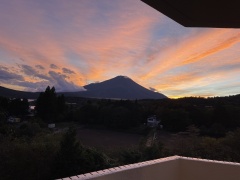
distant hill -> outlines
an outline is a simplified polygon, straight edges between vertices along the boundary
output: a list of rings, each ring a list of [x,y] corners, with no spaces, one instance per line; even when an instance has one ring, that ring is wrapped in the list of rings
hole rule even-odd
[[[145,88],[142,86],[138,84],[131,79],[127,77],[123,76],[117,76],[117,77],[98,83],[94,83],[84,86],[84,88],[88,90],[84,92],[79,92],[78,96],[89,97],[98,98],[127,99],[160,99],[167,98],[166,96],[160,93],[154,92]]]
[[[149,90],[138,84],[131,79],[127,77],[123,76],[118,76],[116,77],[99,83],[95,83],[84,86],[84,88],[88,91],[70,92],[62,92],[58,94],[63,94],[66,96],[75,97],[96,98],[122,99],[160,99],[167,98],[165,95]],[[21,98],[36,99],[39,95],[40,92],[27,92],[14,90],[6,88],[0,86],[0,96],[2,96],[14,98]]]
[[[2,96],[10,98],[22,98],[31,99],[35,99],[39,96],[39,92],[29,92],[14,90],[0,86],[0,96]]]

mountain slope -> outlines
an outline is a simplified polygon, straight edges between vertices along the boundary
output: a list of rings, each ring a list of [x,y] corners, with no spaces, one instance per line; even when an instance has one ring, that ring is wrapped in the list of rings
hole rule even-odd
[[[166,96],[160,93],[154,92],[147,89],[138,84],[129,78],[128,78],[124,76],[118,76],[116,77],[99,83],[95,83],[84,86],[84,88],[88,91],[70,92],[66,92],[56,93],[59,94],[63,94],[66,96],[76,97],[95,98],[99,98],[120,99],[158,99],[167,98]],[[0,86],[0,96],[3,96],[11,98],[21,98],[36,99],[39,95],[40,92],[27,92],[14,90],[6,88]]]
[[[34,92],[29,92],[14,90],[0,86],[0,96],[2,96],[10,98],[22,98],[31,99],[35,99],[39,96],[39,92],[33,93]]]
[[[124,76],[117,76],[117,77],[98,83],[90,84],[83,87],[88,90],[84,92],[80,92],[79,95],[82,94],[86,97],[104,98],[108,98],[129,99],[158,99],[167,98],[166,96],[160,93],[154,92],[147,89],[138,84],[129,78]]]

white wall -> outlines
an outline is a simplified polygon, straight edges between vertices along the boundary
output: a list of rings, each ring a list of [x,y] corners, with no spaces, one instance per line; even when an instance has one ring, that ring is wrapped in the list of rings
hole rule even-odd
[[[239,164],[235,163],[222,162],[218,162],[209,160],[203,160],[187,158],[180,158],[180,167],[179,171],[180,173],[179,180],[240,180],[240,168]]]

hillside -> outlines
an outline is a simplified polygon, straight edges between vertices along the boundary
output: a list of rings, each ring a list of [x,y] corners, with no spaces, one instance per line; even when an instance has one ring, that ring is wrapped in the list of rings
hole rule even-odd
[[[39,92],[29,92],[14,90],[0,86],[0,96],[2,96],[10,98],[22,98],[31,99],[35,99],[39,96]]]

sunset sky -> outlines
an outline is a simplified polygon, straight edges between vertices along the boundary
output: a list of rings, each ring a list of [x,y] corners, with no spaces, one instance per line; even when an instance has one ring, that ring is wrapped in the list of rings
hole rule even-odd
[[[45,89],[47,85],[54,86],[59,91],[76,91],[83,90],[82,86],[90,83],[102,81],[121,75],[128,76],[136,82],[149,89],[155,90],[173,98],[187,96],[220,96],[240,94],[240,30],[234,29],[186,28],[182,26],[145,4],[139,0],[13,0],[1,0],[0,7],[0,85],[6,87],[19,90],[34,91],[40,91]]]

